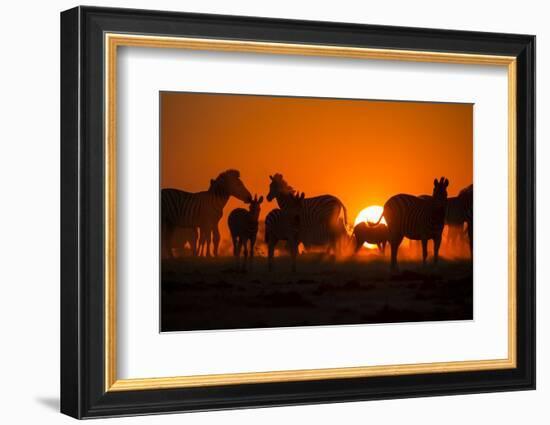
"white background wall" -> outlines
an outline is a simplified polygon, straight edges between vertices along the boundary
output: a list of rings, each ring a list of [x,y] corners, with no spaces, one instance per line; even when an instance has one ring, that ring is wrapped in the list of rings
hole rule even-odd
[[[59,369],[59,12],[77,4],[70,1],[54,0],[47,2],[12,1],[3,3],[0,27],[1,36],[0,95],[0,192],[3,201],[0,210],[0,279],[3,291],[0,300],[0,413],[3,423],[68,423],[71,419],[58,414]],[[207,424],[211,423],[242,424],[311,421],[322,423],[400,423],[445,424],[484,423],[514,424],[528,419],[529,423],[548,423],[550,416],[547,406],[550,395],[550,315],[544,306],[549,305],[550,251],[546,242],[550,235],[550,224],[545,219],[550,213],[550,202],[544,197],[546,184],[550,179],[550,167],[545,166],[550,154],[546,141],[550,135],[549,115],[550,37],[549,15],[544,1],[469,1],[451,2],[415,0],[377,1],[314,1],[280,0],[267,2],[254,0],[96,1],[97,5],[334,21],[537,34],[538,114],[538,260],[538,391],[308,406],[118,419],[109,423],[174,423]]]

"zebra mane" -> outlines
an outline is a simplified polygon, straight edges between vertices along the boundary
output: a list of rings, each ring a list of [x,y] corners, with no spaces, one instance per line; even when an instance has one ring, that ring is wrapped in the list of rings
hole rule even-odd
[[[295,191],[292,186],[289,185],[284,179],[282,174],[278,173],[277,173],[272,176],[273,181],[278,183],[280,190],[285,192],[286,193],[294,194],[296,192]]]
[[[217,178],[214,180],[218,181],[227,177],[234,178],[240,178],[240,173],[238,170],[234,169],[229,169],[219,174]]]

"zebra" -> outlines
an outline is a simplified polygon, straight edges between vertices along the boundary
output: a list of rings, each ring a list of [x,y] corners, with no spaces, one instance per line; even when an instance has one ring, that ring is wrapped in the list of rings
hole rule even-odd
[[[467,220],[468,212],[463,198],[458,196],[456,197],[448,197],[445,213],[445,223],[448,227],[448,243],[452,243],[462,238],[464,224]],[[421,199],[429,200],[433,197],[429,195],[419,195]]]
[[[387,227],[384,223],[380,223],[377,225],[368,224],[364,222],[360,222],[354,227],[352,236],[355,240],[355,253],[357,253],[366,241],[368,244],[376,244],[381,254],[384,254],[386,244],[388,240],[388,231]]]
[[[385,203],[383,212],[376,224],[378,226],[383,216],[387,222],[391,252],[391,270],[397,269],[397,258],[398,248],[405,236],[410,240],[422,240],[423,264],[426,263],[428,240],[432,239],[434,243],[434,264],[437,264],[442,231],[444,226],[447,196],[448,179],[442,177],[439,181],[435,178],[433,193],[430,199],[404,194],[395,195]]]
[[[463,208],[465,219],[467,226],[467,231],[469,242],[470,248],[470,252],[473,259],[473,231],[474,227],[473,220],[473,184],[463,189],[459,193],[458,198],[462,200]]]
[[[464,222],[466,222],[466,215],[465,206],[462,198],[458,197],[448,197],[445,218],[445,223],[448,227],[448,243],[450,244],[462,239],[464,232]]]
[[[336,253],[336,247],[339,240],[343,236],[342,229],[343,229],[346,237],[347,217],[347,211],[344,205],[337,197],[329,194],[303,199],[303,208],[300,215],[300,232],[299,239],[307,249],[312,246],[327,246],[329,251],[332,249]],[[279,207],[283,210],[291,203],[295,194],[295,190],[286,182],[281,174],[269,175],[271,181],[267,198],[268,202],[276,199]],[[339,217],[342,210],[344,215],[343,227],[339,225]]]
[[[244,256],[243,269],[245,269],[248,255],[247,243],[250,242],[250,262],[252,263],[254,252],[254,247],[256,240],[258,229],[258,222],[263,196],[258,198],[256,194],[249,205],[249,210],[241,208],[237,208],[231,211],[228,218],[228,226],[230,230],[232,240],[234,249],[234,255],[239,263],[241,247],[244,247]]]
[[[218,223],[223,214],[223,209],[231,195],[246,203],[250,202],[252,198],[250,193],[241,180],[239,171],[230,169],[219,174],[217,178],[212,180],[209,189],[205,191],[194,193],[169,188],[161,190],[161,224],[162,256],[171,258],[171,243],[173,232],[176,227],[190,228],[199,227],[200,231],[200,244],[207,240],[206,256],[210,256],[210,235],[213,235],[214,255],[217,255],[218,246],[220,238]]]
[[[277,208],[270,211],[266,217],[265,222],[265,241],[268,246],[268,271],[272,270],[274,251],[277,244],[280,240],[285,240],[290,251],[292,262],[292,272],[296,271],[296,258],[298,250],[299,240],[299,235],[301,223],[300,221],[305,195],[304,193],[300,194],[296,193],[288,197],[284,210]]]

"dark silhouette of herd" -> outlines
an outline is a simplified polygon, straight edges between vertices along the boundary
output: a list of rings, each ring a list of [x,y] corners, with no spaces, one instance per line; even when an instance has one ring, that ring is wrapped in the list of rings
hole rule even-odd
[[[296,270],[296,258],[300,242],[306,250],[315,247],[322,247],[331,255],[341,251],[343,244],[353,241],[355,254],[366,243],[375,244],[383,254],[386,244],[391,244],[391,269],[397,269],[397,257],[400,244],[404,238],[421,241],[424,265],[428,254],[428,241],[433,240],[433,263],[437,265],[443,229],[447,224],[449,240],[463,235],[465,224],[471,251],[473,250],[473,184],[460,191],[457,197],[448,198],[447,191],[449,180],[443,177],[434,180],[432,194],[419,196],[400,194],[390,197],[384,205],[383,212],[376,223],[358,223],[349,235],[347,228],[347,211],[344,205],[337,197],[328,194],[309,198],[297,191],[278,173],[271,176],[267,198],[269,202],[276,200],[279,208],[272,209],[267,215],[265,221],[265,240],[268,250],[268,268],[272,269],[275,249],[279,241],[285,241],[291,257],[292,271]],[[217,257],[220,240],[219,224],[230,195],[247,204],[249,209],[235,208],[227,218],[233,244],[233,253],[243,270],[253,258],[258,229],[258,224],[263,196],[253,198],[241,179],[238,170],[226,170],[211,180],[209,190],[193,193],[175,189],[163,189],[161,193],[161,222],[162,258],[172,258],[172,238],[176,227],[190,230],[188,239],[193,255],[210,256],[210,245],[213,245],[213,255]],[[240,264],[241,249],[245,260]],[[381,223],[383,217],[387,224]]]

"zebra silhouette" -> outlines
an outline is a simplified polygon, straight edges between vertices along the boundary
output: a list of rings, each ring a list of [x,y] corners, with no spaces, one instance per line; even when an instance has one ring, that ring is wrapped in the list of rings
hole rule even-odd
[[[386,245],[388,238],[388,232],[387,225],[383,223],[380,223],[376,225],[368,224],[364,222],[360,222],[353,228],[352,238],[355,242],[354,253],[357,253],[361,248],[365,242],[377,245],[380,253],[384,254]]]
[[[452,244],[463,239],[464,232],[464,224],[467,219],[467,211],[466,211],[463,198],[458,197],[448,197],[445,218],[445,223],[448,227],[448,243]]]
[[[439,181],[435,178],[432,197],[425,196],[421,197],[405,194],[394,195],[385,203],[383,212],[376,224],[377,226],[384,216],[388,227],[388,237],[391,248],[391,269],[397,269],[397,260],[398,248],[405,236],[409,239],[422,241],[423,261],[424,265],[427,257],[427,244],[430,239],[434,241],[434,264],[437,264],[442,231],[444,226],[447,200],[447,188],[450,182],[443,177]]]
[[[254,247],[256,240],[258,229],[258,220],[261,208],[260,206],[263,201],[263,195],[258,198],[256,194],[249,205],[249,210],[238,208],[231,211],[228,218],[228,226],[230,230],[232,240],[234,249],[234,255],[239,263],[241,247],[245,249],[243,251],[244,256],[243,269],[246,268],[248,253],[248,243],[250,243],[250,262],[252,263],[254,252]]]
[[[473,185],[470,185],[460,191],[458,197],[461,200],[463,208],[465,219],[467,226],[467,231],[472,259],[473,257],[473,231],[474,227],[473,218]]]
[[[200,245],[207,242],[206,256],[210,256],[210,238],[213,234],[214,248],[214,255],[217,255],[218,246],[220,238],[218,224],[223,214],[223,209],[231,195],[246,203],[250,202],[252,198],[250,193],[241,180],[239,171],[230,169],[219,174],[217,178],[212,180],[208,191],[192,193],[176,189],[162,189],[161,194],[161,220],[162,258],[172,258],[171,248],[173,232],[176,227],[191,228],[200,228]]]
[[[445,223],[448,227],[448,243],[451,244],[461,239],[464,234],[464,223],[467,222],[468,212],[467,207],[462,197],[456,196],[458,197],[448,197],[445,214]],[[420,195],[419,197],[422,199],[428,200],[432,199],[432,196],[428,195]]]
[[[344,205],[337,197],[328,194],[309,198],[305,198],[302,203],[303,207],[300,216],[300,233],[299,238],[306,248],[313,246],[327,246],[329,251],[337,252],[337,245],[341,237],[347,236],[346,230],[347,222],[347,211]],[[280,209],[285,210],[295,197],[295,190],[286,182],[281,174],[278,173],[270,177],[271,182],[269,188],[269,192],[267,196],[268,202],[276,199]],[[343,226],[340,225],[339,218],[342,209],[344,216]]]
[[[296,258],[300,241],[299,236],[301,225],[301,214],[305,197],[304,193],[300,194],[296,193],[289,196],[286,201],[284,209],[274,209],[267,214],[265,221],[265,241],[268,246],[268,270],[272,271],[274,253],[275,247],[279,241],[287,241],[287,246],[290,252],[292,265],[292,271],[296,271]]]

